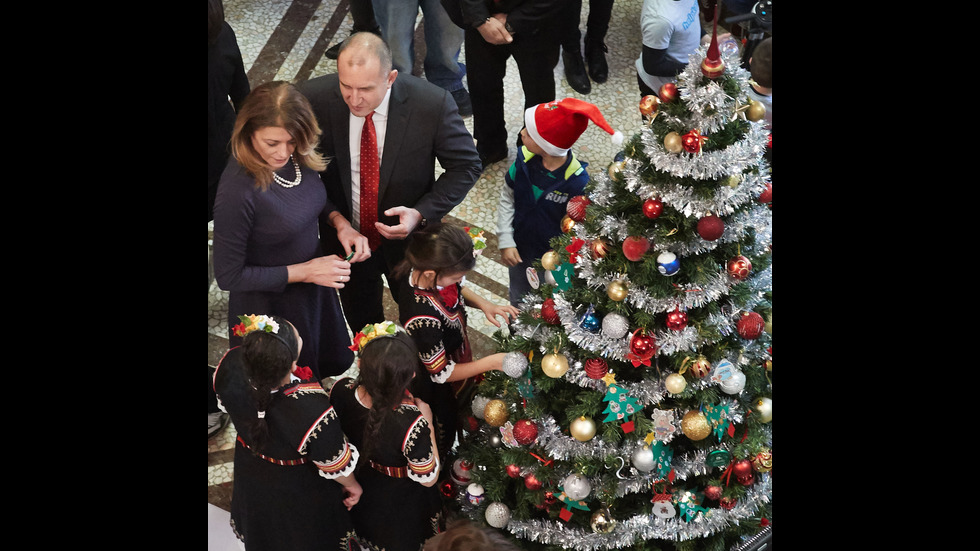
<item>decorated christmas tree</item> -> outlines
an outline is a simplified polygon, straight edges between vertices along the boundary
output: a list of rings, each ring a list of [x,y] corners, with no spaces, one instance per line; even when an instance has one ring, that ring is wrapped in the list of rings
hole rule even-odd
[[[585,195],[571,199],[561,235],[551,241],[553,249],[539,260],[546,280],[524,299],[519,319],[495,337],[507,355],[503,372],[492,372],[478,385],[468,434],[458,448],[448,492],[455,492],[463,514],[509,533],[524,549],[724,550],[772,528],[772,290],[771,169],[765,158],[771,144],[758,105],[748,100],[749,74],[740,66],[737,52],[721,53],[715,40],[694,54],[676,83],[639,103],[646,124],[605,171],[593,174]]]

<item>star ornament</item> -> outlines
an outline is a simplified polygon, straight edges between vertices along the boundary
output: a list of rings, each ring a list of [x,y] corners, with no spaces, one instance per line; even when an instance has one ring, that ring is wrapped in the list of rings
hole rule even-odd
[[[735,99],[735,108],[732,115],[731,121],[734,121],[739,118],[743,120],[747,120],[745,112],[750,108],[750,104],[742,104],[739,100]]]
[[[615,374],[611,371],[601,378],[606,384],[607,386],[612,385],[616,383]]]

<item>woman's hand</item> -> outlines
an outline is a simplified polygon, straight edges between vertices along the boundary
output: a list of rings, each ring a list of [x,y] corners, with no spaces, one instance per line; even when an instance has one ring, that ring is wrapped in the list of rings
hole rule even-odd
[[[350,263],[334,255],[315,258],[300,264],[287,266],[289,283],[298,282],[305,282],[338,289],[343,288],[350,279]]]

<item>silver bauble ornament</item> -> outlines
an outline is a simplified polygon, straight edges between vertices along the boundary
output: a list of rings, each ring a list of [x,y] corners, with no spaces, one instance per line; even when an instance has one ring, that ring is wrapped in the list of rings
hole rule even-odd
[[[522,353],[514,351],[506,354],[502,363],[502,369],[506,374],[512,378],[520,377],[525,371],[528,365],[528,360]]]
[[[495,502],[488,505],[485,514],[485,518],[490,525],[496,528],[504,528],[509,522],[511,515],[510,509],[504,504],[500,502]]]
[[[636,450],[631,457],[631,461],[634,467],[643,472],[649,472],[653,470],[655,466],[655,462],[652,450],[649,445],[643,445]]]
[[[562,485],[564,493],[571,499],[577,501],[583,500],[588,496],[591,491],[591,485],[589,481],[585,476],[576,473],[565,478]]]
[[[484,411],[487,404],[491,399],[488,397],[476,395],[473,399],[471,403],[472,412],[475,417],[479,419],[484,419]]]
[[[607,337],[613,339],[619,339],[624,337],[629,331],[629,319],[622,315],[617,313],[609,313],[602,319],[602,334]]]

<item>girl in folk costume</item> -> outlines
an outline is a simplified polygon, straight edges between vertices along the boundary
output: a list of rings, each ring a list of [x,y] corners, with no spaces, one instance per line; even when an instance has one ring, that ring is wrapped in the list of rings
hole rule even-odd
[[[230,349],[221,360],[214,376],[214,388],[221,408],[229,414],[238,433],[234,458],[234,482],[230,516],[233,529],[248,551],[346,549],[356,541],[349,511],[360,500],[362,489],[354,475],[359,455],[357,448],[348,442],[328,395],[309,369],[296,364],[303,342],[294,326],[283,318],[260,315],[241,316],[242,323],[234,327],[235,333],[244,338],[242,345]]]
[[[395,271],[412,288],[399,294],[400,321],[417,346],[424,370],[423,376],[414,378],[413,393],[431,405],[437,423],[439,450],[443,460],[454,443],[457,432],[460,397],[465,397],[473,377],[491,370],[501,370],[505,353],[498,353],[477,359],[473,359],[468,339],[465,306],[478,307],[490,322],[499,327],[498,315],[506,320],[515,319],[520,311],[511,305],[497,305],[481,297],[464,285],[466,273],[474,268],[478,255],[486,245],[481,231],[475,228],[469,230],[446,224],[435,224],[412,234],[408,241],[405,258]]]
[[[341,378],[331,388],[330,397],[339,414],[344,431],[362,453],[357,475],[364,491],[361,500],[351,511],[358,538],[364,548],[374,551],[418,551],[426,539],[437,533],[441,514],[440,498],[436,486],[441,467],[430,408],[426,403],[413,396],[409,389],[413,379],[422,374],[418,352],[410,336],[390,321],[365,327],[354,340],[352,348],[359,351],[357,379]]]

